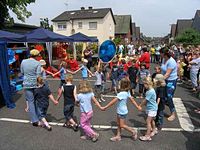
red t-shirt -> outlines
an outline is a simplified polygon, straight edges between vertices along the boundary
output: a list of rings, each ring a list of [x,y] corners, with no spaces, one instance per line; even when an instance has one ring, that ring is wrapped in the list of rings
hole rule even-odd
[[[139,59],[140,63],[145,63],[146,65],[146,69],[149,69],[150,65],[150,54],[148,52],[144,52],[146,53],[143,53]]]

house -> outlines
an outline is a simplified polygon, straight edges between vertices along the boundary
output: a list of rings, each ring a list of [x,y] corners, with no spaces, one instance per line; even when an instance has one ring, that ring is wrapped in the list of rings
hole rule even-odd
[[[114,32],[115,34],[115,21],[112,10],[111,8],[107,8],[93,9],[92,7],[88,7],[88,9],[87,9],[83,7],[82,6],[80,10],[66,11],[56,17],[52,20],[53,24],[53,31],[60,34],[68,36],[72,35],[72,34],[80,32],[90,37],[94,37],[98,38],[100,44],[104,41],[109,39],[113,39],[115,37]]]
[[[193,20],[192,27],[194,29],[200,32],[200,10],[197,10],[195,16]]]
[[[132,22],[131,15],[115,15],[114,17],[116,22],[115,29],[115,37],[120,37],[118,38],[124,39],[124,42],[128,43],[132,41]]]
[[[175,36],[177,36],[184,32],[186,29],[192,28],[193,19],[179,19],[177,20],[176,29]]]
[[[171,24],[170,39],[171,38],[175,38],[176,30],[176,24]]]
[[[116,23],[115,28],[115,37],[119,37],[123,39],[128,43],[132,41],[132,22],[131,15],[116,15],[114,16],[115,18]]]
[[[140,39],[140,27],[135,27],[136,39],[136,41],[139,41]]]
[[[136,23],[132,23],[132,40],[135,41],[136,41]]]

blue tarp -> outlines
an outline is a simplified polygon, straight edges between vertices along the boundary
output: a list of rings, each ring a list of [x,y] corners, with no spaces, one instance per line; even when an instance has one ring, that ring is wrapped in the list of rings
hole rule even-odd
[[[1,89],[0,94],[0,100],[3,100],[3,104],[4,102],[8,108],[15,108],[15,104],[12,101],[12,96],[10,84],[9,73],[8,55],[7,51],[6,44],[5,42],[4,42],[0,42],[0,91]]]
[[[36,29],[26,34],[25,35],[27,39],[27,42],[33,42],[31,43],[38,42],[73,42],[73,39],[69,37],[58,34],[43,28],[40,28]]]
[[[74,42],[98,42],[98,39],[96,38],[92,38],[85,35],[79,32],[79,33],[74,34],[70,36],[69,37],[73,38]]]
[[[26,37],[23,35],[13,33],[5,31],[0,30],[0,41],[3,42],[25,42],[26,41]]]

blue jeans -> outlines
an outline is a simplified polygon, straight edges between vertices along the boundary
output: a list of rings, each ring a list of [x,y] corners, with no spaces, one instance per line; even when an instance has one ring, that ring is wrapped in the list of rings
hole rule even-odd
[[[29,117],[30,115],[31,121],[32,123],[37,122],[39,121],[37,113],[36,108],[34,97],[34,89],[26,89],[24,90],[25,94],[25,98],[27,102],[28,100],[29,113]]]
[[[166,99],[168,106],[169,104],[169,108],[171,113],[175,112],[175,107],[173,101],[173,99],[176,88],[177,79],[175,80],[166,80],[166,86],[167,100]]]

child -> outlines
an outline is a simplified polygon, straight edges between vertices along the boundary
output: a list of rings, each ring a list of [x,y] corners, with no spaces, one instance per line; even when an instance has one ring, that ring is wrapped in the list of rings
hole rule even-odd
[[[131,96],[134,96],[135,92],[134,91],[137,85],[137,81],[136,83],[137,79],[138,70],[135,66],[136,60],[134,60],[136,59],[132,60],[132,64],[131,65],[128,69],[128,71],[129,79],[131,83],[130,82],[131,86],[131,89],[130,90]]]
[[[36,104],[38,112],[38,116],[41,123],[43,123],[47,130],[50,131],[52,130],[52,127],[50,126],[45,118],[46,116],[49,104],[49,97],[56,106],[58,103],[59,102],[55,100],[50,90],[47,86],[44,85],[44,82],[42,78],[40,77],[38,77],[37,79],[38,89],[37,87],[34,91],[34,97],[36,101]]]
[[[88,78],[88,73],[89,71],[89,76],[92,76],[92,73],[91,72],[87,67],[88,60],[86,59],[81,60],[83,61],[83,63],[79,69],[74,72],[74,74],[81,70],[82,74],[82,78],[83,80],[87,80]]]
[[[120,83],[122,79],[127,77],[128,74],[127,73],[124,69],[124,66],[122,65],[120,65],[118,71],[118,79],[117,77],[118,83],[118,89],[120,89]]]
[[[147,90],[145,100],[144,99],[140,105],[142,107],[144,105],[146,105],[146,112],[147,116],[146,120],[147,126],[147,131],[145,135],[140,137],[140,140],[145,141],[149,141],[153,140],[150,138],[155,135],[157,132],[154,120],[154,116],[155,118],[157,114],[158,105],[157,107],[156,98],[156,93],[154,89],[153,90],[153,86],[152,79],[150,77],[146,77],[143,82],[145,87]],[[151,131],[152,129],[152,133]]]
[[[46,70],[45,67],[46,69],[46,64],[45,60],[41,59],[43,60],[40,60],[41,66],[41,75],[45,83],[45,85],[49,86],[48,85],[48,83],[46,79],[47,79],[46,73],[50,74],[50,75],[54,76],[54,74],[53,73]]]
[[[112,82],[112,88],[113,88],[116,95],[117,95],[117,86],[118,72],[118,68],[117,63],[119,63],[115,60],[113,60],[112,64],[113,62],[113,65],[111,71],[111,77],[110,78]]]
[[[164,112],[165,106],[166,90],[166,85],[164,77],[162,74],[157,74],[154,80],[154,84],[156,89],[155,88],[156,92],[157,99],[158,109],[157,114],[155,122],[158,130],[161,130],[162,128],[163,122]]]
[[[60,83],[60,87],[64,84],[66,84],[65,80],[66,72],[72,73],[74,73],[70,71],[66,69],[65,70],[66,64],[66,62],[62,61],[60,65],[60,70],[54,74],[52,75],[55,76],[60,73],[60,78],[61,82]]]
[[[81,139],[87,139],[87,137],[92,139],[93,142],[96,142],[98,140],[99,134],[93,131],[93,129],[91,127],[91,120],[93,115],[93,111],[91,101],[93,101],[98,107],[98,108],[102,109],[101,105],[99,103],[94,96],[94,94],[90,85],[87,81],[84,80],[80,82],[79,87],[79,93],[77,97],[77,101],[79,102],[80,106],[81,115],[80,119],[80,123],[81,127],[83,130],[85,134],[84,136],[81,136]]]
[[[138,75],[139,83],[139,97],[142,98],[143,98],[143,97],[145,93],[144,83],[143,82],[144,78],[151,76],[150,75],[149,70],[146,69],[146,64],[145,63],[141,63],[140,68]]]
[[[184,63],[184,59],[182,56],[177,62],[178,73],[179,79],[178,79],[181,83],[182,81],[182,80],[184,73],[184,67],[187,65]]]
[[[153,80],[156,76],[157,74],[161,74],[161,67],[160,66],[156,66],[154,69],[155,71],[152,75],[152,82]]]
[[[103,82],[104,75],[102,71],[101,64],[100,60],[98,63],[98,66],[96,66],[96,70],[94,74],[96,77],[95,88],[95,92],[96,96],[100,103],[102,102],[100,101],[105,101],[102,97],[102,90],[103,86],[102,85],[104,81]]]
[[[121,129],[124,129],[130,132],[132,135],[133,140],[136,140],[137,138],[137,131],[130,127],[125,124],[125,120],[128,113],[127,102],[128,99],[130,99],[133,104],[139,109],[141,110],[141,106],[140,108],[135,101],[131,96],[129,92],[128,92],[130,88],[130,83],[128,79],[125,78],[121,80],[121,86],[120,84],[121,90],[120,88],[121,92],[117,94],[117,97],[115,98],[104,107],[103,106],[103,110],[104,110],[115,104],[117,101],[117,125],[118,123],[117,135],[111,138],[110,140],[113,141],[120,141],[121,139]]]
[[[66,78],[66,84],[62,84],[64,85],[59,89],[59,93],[57,99],[58,102],[63,92],[64,100],[64,114],[66,121],[63,126],[64,127],[72,127],[74,131],[78,131],[78,126],[76,122],[74,121],[73,117],[74,107],[76,99],[76,86],[72,84],[73,78],[73,77],[70,73]]]
[[[196,92],[197,90],[198,85],[197,76],[198,72],[200,68],[200,58],[196,52],[195,54],[194,52],[192,61],[189,62],[190,66],[190,76],[192,83],[193,91]]]

